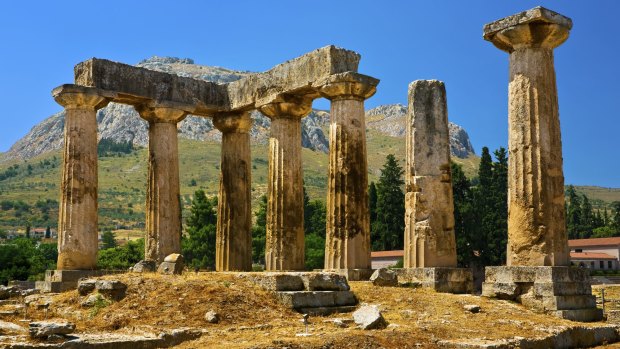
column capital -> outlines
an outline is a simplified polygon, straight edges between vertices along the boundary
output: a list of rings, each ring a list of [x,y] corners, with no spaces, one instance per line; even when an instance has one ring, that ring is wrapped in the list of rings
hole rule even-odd
[[[56,102],[61,105],[66,109],[80,109],[97,110],[106,106],[109,102],[111,96],[107,96],[100,90],[95,88],[76,85],[66,84],[67,85],[62,85],[52,90],[52,95]]]
[[[252,120],[250,116],[250,113],[246,111],[236,112],[218,113],[214,115],[212,120],[214,125],[217,129],[223,133],[248,133],[252,126]]]
[[[509,53],[519,49],[536,48],[545,48],[552,49],[560,45],[568,39],[570,29],[572,28],[572,20],[569,18],[542,7],[537,7],[532,9],[507,17],[485,25],[483,29],[483,38],[491,42],[498,48]]]
[[[172,103],[162,102],[149,102],[147,103],[135,106],[136,110],[142,118],[150,122],[167,123],[177,123],[181,121],[189,114],[184,110],[177,107]]]
[[[260,112],[272,119],[275,118],[301,118],[307,115],[312,109],[312,99],[306,96],[288,95],[280,95],[276,101],[263,105],[259,107]]]
[[[364,100],[369,98],[375,94],[379,80],[362,74],[351,72],[347,72],[347,73],[335,74],[320,82],[318,85],[321,96],[333,101],[335,100],[348,99]]]

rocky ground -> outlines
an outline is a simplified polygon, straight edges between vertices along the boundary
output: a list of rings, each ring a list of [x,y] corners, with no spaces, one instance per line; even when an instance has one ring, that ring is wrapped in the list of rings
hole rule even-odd
[[[179,344],[179,348],[371,348],[418,348],[455,347],[456,343],[470,342],[480,344],[503,340],[514,345],[515,338],[542,338],[577,328],[581,330],[610,325],[605,323],[582,324],[534,313],[513,302],[486,299],[470,295],[441,294],[425,289],[377,287],[368,282],[350,282],[351,287],[361,302],[378,306],[388,324],[385,329],[364,331],[351,322],[352,314],[339,314],[323,317],[310,317],[307,336],[302,321],[302,315],[280,304],[274,295],[249,281],[232,274],[210,273],[187,273],[181,276],[149,274],[127,274],[101,278],[119,280],[128,286],[125,297],[118,301],[100,301],[85,307],[81,305],[89,296],[82,296],[76,291],[53,295],[31,296],[27,298],[29,306],[23,307],[23,297],[16,305],[5,301],[0,308],[0,333],[0,347],[8,346],[10,342],[31,341],[25,332],[30,321],[39,320],[68,321],[76,325],[76,334],[97,334],[106,333],[106,337],[139,336],[146,338],[156,338],[180,329],[193,333],[196,338]],[[204,317],[209,312],[219,313],[219,322],[212,323]],[[470,305],[478,305],[481,311],[475,312]],[[18,326],[23,329],[10,328],[7,322]]]

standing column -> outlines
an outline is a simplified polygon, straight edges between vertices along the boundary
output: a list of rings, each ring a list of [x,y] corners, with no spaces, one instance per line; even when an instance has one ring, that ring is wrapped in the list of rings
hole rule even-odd
[[[564,185],[558,104],[553,55],[553,49],[563,43],[568,37],[572,24],[570,19],[549,10],[540,7],[489,24],[484,27],[484,38],[510,54],[509,100],[508,246],[507,265],[520,266],[569,266],[569,252],[564,213]]]
[[[370,251],[370,221],[369,217],[366,136],[364,101],[375,93],[378,80],[357,74],[346,73],[341,76],[343,81],[336,80],[323,86],[320,91],[322,95],[331,100],[330,127],[330,139],[326,228],[325,269],[358,269],[367,270],[371,268]]]
[[[181,218],[178,149],[177,125],[186,115],[186,111],[159,105],[144,105],[136,108],[142,118],[146,119],[149,123],[149,142],[148,179],[146,199],[146,223],[145,260],[152,260],[160,264],[167,255],[181,252]]]
[[[301,152],[301,118],[310,112],[312,100],[295,96],[286,96],[280,101],[261,106],[260,111],[271,119],[271,133],[269,143],[269,176],[265,259],[266,257],[266,270],[304,270],[303,186]]]
[[[406,187],[404,251],[404,268],[447,267],[456,267],[457,263],[454,223],[454,211],[451,178],[449,134],[445,86],[443,82],[435,80],[416,80],[409,85],[409,100],[407,122]]]
[[[252,271],[251,203],[251,159],[249,131],[251,127],[252,121],[248,112],[227,114],[218,114],[213,119],[214,126],[222,132],[221,163],[220,184],[218,202],[218,214],[216,240],[216,271]]]
[[[98,214],[97,191],[98,187],[97,150],[97,121],[96,116],[97,110],[105,106],[108,102],[105,98],[88,88],[62,86],[53,91],[54,99],[65,108],[63,165],[62,171],[60,204],[59,208],[58,253],[57,270],[87,270],[96,268],[98,245]]]

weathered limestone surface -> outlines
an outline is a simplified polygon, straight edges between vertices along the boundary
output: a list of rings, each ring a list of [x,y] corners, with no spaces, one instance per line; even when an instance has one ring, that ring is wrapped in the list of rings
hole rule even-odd
[[[501,267],[485,267],[485,281],[482,288],[483,296],[517,301],[534,310],[577,321],[599,321],[602,317],[602,311],[596,307],[596,300],[591,291],[591,279],[588,269],[581,268],[538,266],[501,266]]]
[[[278,65],[266,72],[255,74],[231,83],[227,86],[231,109],[244,109],[250,106],[260,107],[267,104],[281,101],[283,92],[311,98],[319,97],[318,89],[322,86],[314,83],[327,79],[331,75],[348,72],[357,72],[360,57],[359,53],[329,45]]]
[[[552,266],[569,265],[569,254],[564,213],[564,185],[559,115],[553,56],[553,49],[565,41],[573,24],[570,19],[543,8],[536,8],[487,25],[484,29],[484,38],[503,50],[510,53],[509,116],[509,159],[508,242],[507,265]]]
[[[208,116],[221,111],[248,110],[260,107],[266,104],[280,101],[283,94],[290,93],[315,98],[319,96],[318,87],[312,83],[325,79],[334,74],[357,71],[360,55],[352,51],[329,45],[276,66],[269,71],[258,73],[228,84],[218,84],[132,66],[103,59],[92,58],[75,66],[75,83],[79,85],[98,88],[103,90],[119,92],[113,99],[114,102],[137,105],[150,101],[166,101],[176,103],[178,108],[194,115]]]
[[[368,185],[364,101],[375,93],[378,80],[364,81],[347,79],[331,81],[321,88],[322,95],[331,100],[329,172],[328,177],[326,246],[325,257],[325,270],[341,269],[370,269],[370,227],[367,189]]]
[[[419,267],[417,268],[409,268],[395,269],[397,276],[397,282],[399,286],[405,286],[424,287],[433,289],[437,292],[448,293],[473,293],[473,275],[471,269],[464,268],[442,267],[431,267],[423,268]]]
[[[457,263],[454,227],[453,202],[450,165],[450,152],[446,94],[443,82],[435,80],[416,80],[409,85],[409,97],[407,138],[407,160],[405,172],[406,190],[405,198],[406,202],[404,248],[404,268],[445,267],[456,267]]]
[[[226,86],[214,83],[157,71],[102,59],[93,58],[76,65],[74,69],[75,84],[85,86],[94,87],[104,90],[118,92],[113,99],[114,102],[135,105],[139,105],[149,101],[165,101],[175,103],[177,108],[196,115],[207,115],[211,113],[228,109],[228,99]]]
[[[304,270],[303,191],[301,153],[301,118],[309,113],[311,109],[311,99],[288,96],[285,101],[265,105],[259,110],[271,119],[271,134],[269,142],[269,167],[268,198],[265,257],[266,261],[266,270]]]
[[[97,129],[96,110],[107,105],[107,99],[98,94],[96,90],[85,88],[63,86],[53,91],[54,99],[65,108],[65,131],[59,214],[58,243],[58,249],[59,253],[57,265],[58,270],[69,269],[92,269],[96,267],[98,244],[98,217],[97,188],[98,184],[97,149]]]
[[[137,107],[140,116],[149,122],[149,152],[146,215],[145,259],[160,262],[168,255],[181,252],[180,242],[181,238],[181,219],[178,152],[177,123],[186,116],[186,112],[165,106],[151,105],[144,105]]]
[[[216,271],[252,271],[251,208],[251,166],[250,139],[249,131],[252,122],[248,112],[241,113],[217,115],[213,120],[214,126],[222,132],[222,141],[220,186],[218,200],[218,215],[216,239]]]

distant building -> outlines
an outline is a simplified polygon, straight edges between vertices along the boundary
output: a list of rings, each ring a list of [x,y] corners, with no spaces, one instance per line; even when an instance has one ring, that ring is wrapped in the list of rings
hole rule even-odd
[[[396,264],[403,259],[404,254],[404,250],[394,250],[392,251],[375,251],[371,252],[371,268],[373,269],[386,268],[392,266]]]
[[[619,263],[620,251],[620,237],[612,237],[610,238],[574,239],[569,241],[571,265],[586,267],[598,270],[616,270],[620,269]]]

